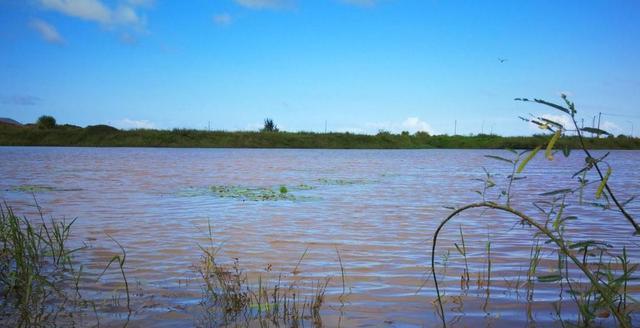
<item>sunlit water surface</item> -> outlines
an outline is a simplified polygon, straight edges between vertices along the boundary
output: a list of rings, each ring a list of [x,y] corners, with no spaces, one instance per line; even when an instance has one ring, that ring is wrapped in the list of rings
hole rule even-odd
[[[456,207],[483,199],[475,190],[482,190],[483,167],[495,175],[496,186],[489,196],[494,201],[512,168],[506,163],[484,157],[488,154],[511,157],[510,152],[495,150],[305,150],[265,149],[34,148],[0,147],[0,196],[20,214],[37,219],[33,193],[18,190],[20,186],[46,186],[48,190],[36,190],[35,197],[47,217],[78,219],[73,226],[72,243],[88,247],[75,256],[79,263],[93,263],[83,269],[98,274],[119,249],[107,233],[124,246],[127,252],[126,273],[132,286],[135,311],[129,324],[154,326],[195,325],[201,323],[202,285],[194,268],[202,253],[197,245],[207,245],[209,221],[221,261],[229,262],[236,257],[253,282],[261,274],[265,280],[284,273],[284,279],[307,281],[331,277],[322,313],[325,326],[437,326],[439,322],[434,301],[435,292],[429,269],[433,233],[438,224]],[[447,295],[447,319],[460,326],[561,326],[553,306],[562,296],[566,319],[576,318],[569,294],[561,294],[558,283],[537,283],[532,301],[527,300],[524,290],[514,288],[516,281],[525,279],[535,230],[520,226],[515,218],[492,211],[472,210],[449,223],[438,243],[437,259]],[[542,220],[531,202],[548,198],[538,194],[578,184],[570,175],[582,167],[585,156],[575,151],[568,159],[558,153],[553,163],[538,156],[525,170],[527,178],[513,183],[513,205]],[[638,237],[632,237],[630,225],[616,212],[588,206],[574,206],[578,199],[572,196],[568,210],[580,217],[569,225],[568,233],[576,240],[599,239],[610,241],[618,250],[625,244],[634,260],[639,260]],[[640,191],[639,151],[614,151],[607,157],[614,170],[610,182],[621,201],[629,198]],[[298,200],[257,201],[218,197],[206,191],[213,185],[274,188],[285,185]],[[113,299],[114,289],[121,281],[117,270],[110,270],[88,293],[95,299]],[[464,233],[472,276],[469,290],[460,290],[460,276],[465,263],[453,244],[460,243],[459,226]],[[546,247],[539,274],[554,272],[558,258]],[[491,241],[491,289],[476,282],[486,276],[487,260],[486,244]],[[103,323],[118,325],[124,314],[103,314]],[[344,261],[346,296],[343,289],[336,248]],[[640,217],[638,200],[627,204],[629,212]],[[593,202],[594,185],[585,191],[585,197]],[[307,248],[296,275],[290,274]],[[303,184],[313,189],[299,190],[292,187]]]

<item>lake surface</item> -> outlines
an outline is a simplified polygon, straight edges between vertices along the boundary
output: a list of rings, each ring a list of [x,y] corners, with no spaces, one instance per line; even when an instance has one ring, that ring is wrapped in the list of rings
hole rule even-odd
[[[482,190],[483,167],[495,174],[496,187],[487,196],[494,200],[511,172],[510,165],[483,155],[513,156],[509,152],[496,150],[339,150],[227,149],[74,148],[0,147],[0,195],[18,214],[37,219],[34,196],[47,217],[77,219],[72,230],[72,244],[88,246],[76,255],[78,261],[96,263],[83,269],[97,275],[119,249],[107,233],[127,249],[126,272],[134,293],[131,326],[201,325],[202,284],[195,269],[202,253],[198,245],[209,244],[208,226],[210,222],[215,244],[220,247],[218,259],[230,263],[236,257],[251,281],[266,277],[312,281],[331,276],[322,313],[325,326],[437,326],[440,322],[436,312],[435,292],[430,274],[431,239],[437,226],[455,207],[483,200],[474,190]],[[567,310],[564,319],[572,319],[571,298],[559,292],[557,283],[537,283],[531,300],[513,287],[515,282],[525,278],[535,231],[512,217],[492,211],[472,210],[449,223],[438,243],[438,269],[447,293],[447,318],[459,326],[560,326],[553,305],[561,299]],[[531,202],[550,198],[539,194],[555,189],[578,186],[571,175],[582,167],[585,155],[575,151],[568,159],[557,153],[555,161],[546,161],[540,153],[524,171],[527,178],[513,183],[513,206],[543,220]],[[633,237],[631,227],[619,213],[592,206],[577,206],[577,197],[570,197],[568,210],[580,217],[568,226],[568,234],[577,240],[606,240],[619,249],[626,245],[635,263],[640,259],[639,237]],[[609,183],[623,202],[640,191],[640,151],[612,151],[607,160],[614,169]],[[210,186],[235,186],[249,188],[270,188],[278,193],[282,185],[294,199],[258,200],[211,192]],[[110,270],[88,292],[95,299],[111,299],[119,280],[118,270]],[[453,244],[460,243],[460,225],[464,233],[472,279],[468,290],[460,290],[460,277],[465,263]],[[545,246],[538,274],[553,273],[558,257]],[[476,283],[487,273],[487,240],[491,241],[491,280],[488,302],[486,285]],[[123,313],[101,313],[105,325],[118,325]],[[640,202],[632,201],[626,207],[631,214],[640,217]],[[345,296],[336,248],[341,255],[345,273]],[[585,198],[592,202],[596,184],[585,189]],[[291,274],[307,248],[296,275]],[[638,297],[638,286],[629,287]]]

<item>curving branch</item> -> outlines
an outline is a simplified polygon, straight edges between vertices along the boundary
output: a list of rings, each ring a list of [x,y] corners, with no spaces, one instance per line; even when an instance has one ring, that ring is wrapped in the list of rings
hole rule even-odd
[[[443,326],[446,327],[446,323],[445,314],[441,298],[435,267],[435,254],[438,236],[440,232],[449,221],[462,212],[475,208],[489,208],[510,213],[525,221],[547,236],[558,246],[560,251],[569,258],[581,270],[591,283],[597,290],[607,303],[610,310],[614,315],[618,321],[621,327],[630,328],[629,324],[622,314],[615,305],[613,300],[609,297],[604,287],[598,282],[598,280],[587,267],[580,262],[570,251],[564,242],[557,237],[548,229],[527,215],[510,207],[505,206],[490,202],[482,202],[467,205],[457,209],[441,222],[436,231],[433,238],[432,251],[431,257],[432,275],[434,280]]]

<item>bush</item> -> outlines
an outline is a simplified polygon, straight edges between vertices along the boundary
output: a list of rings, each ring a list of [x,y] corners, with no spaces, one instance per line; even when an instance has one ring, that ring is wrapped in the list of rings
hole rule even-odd
[[[42,115],[44,116],[39,117],[36,123],[37,127],[40,129],[51,129],[56,127],[56,121],[54,117],[46,115]]]
[[[268,118],[267,117],[264,121],[264,126],[261,132],[277,132],[279,131],[272,119]]]

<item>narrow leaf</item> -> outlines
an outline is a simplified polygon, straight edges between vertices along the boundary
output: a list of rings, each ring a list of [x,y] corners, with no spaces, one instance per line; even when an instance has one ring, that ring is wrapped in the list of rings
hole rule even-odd
[[[553,282],[562,280],[562,276],[559,274],[552,274],[548,275],[538,276],[537,278],[539,282]]]
[[[538,119],[545,122],[555,126],[559,128],[563,128],[565,127],[561,124],[555,121],[548,119],[547,119],[543,117],[538,117]]]
[[[507,162],[513,164],[513,161],[499,156],[489,155],[485,155],[485,157],[493,159]]]
[[[553,158],[552,151],[555,144],[560,137],[561,133],[561,130],[557,130],[549,142],[546,149],[545,153],[545,157],[549,160],[553,160]]]
[[[603,191],[612,172],[612,171],[611,167],[609,167],[597,190],[595,195],[596,199],[600,199]]]
[[[612,135],[608,132],[597,128],[588,127],[584,127],[579,130],[586,132],[597,134]]]
[[[571,111],[568,109],[559,105],[552,103],[539,99],[534,99],[535,102],[546,105],[564,112],[571,115]]]
[[[559,194],[569,193],[573,191],[571,188],[567,188],[565,189],[560,189],[548,192],[546,192],[539,195],[541,196],[549,196]]]
[[[538,146],[529,153],[522,161],[518,167],[516,172],[519,173],[521,173],[530,160],[534,158],[541,148],[541,146]]]

